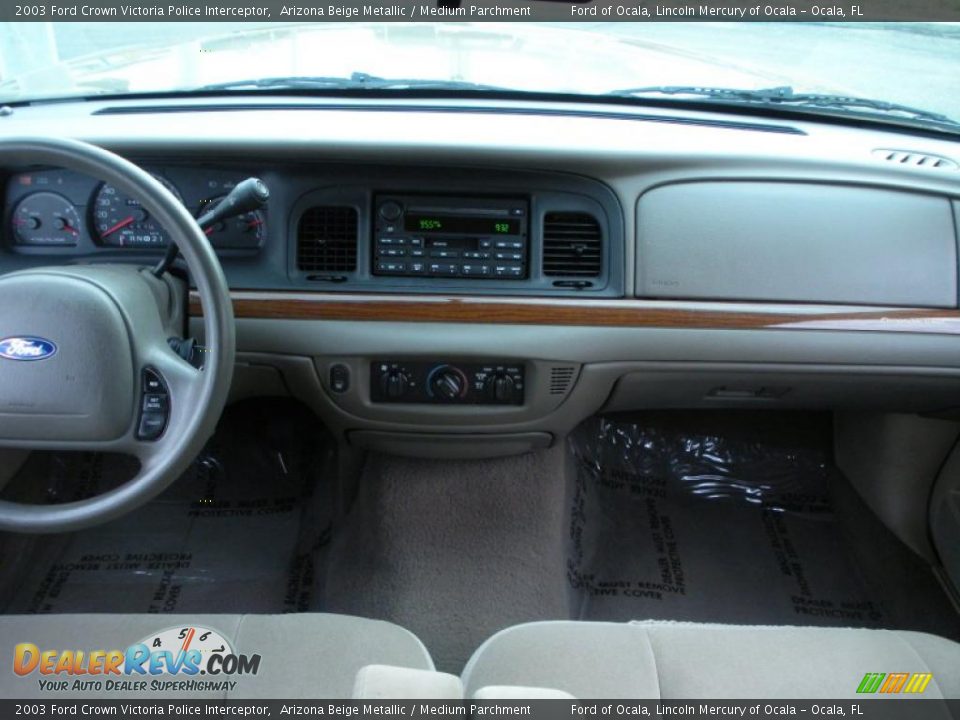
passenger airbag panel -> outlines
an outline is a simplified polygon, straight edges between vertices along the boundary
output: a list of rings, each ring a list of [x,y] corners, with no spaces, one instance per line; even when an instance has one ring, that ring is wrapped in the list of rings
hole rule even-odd
[[[752,182],[696,182],[662,186],[644,194],[638,204],[637,294],[642,297],[835,303],[944,307],[957,307],[957,240],[950,201],[946,198],[887,190],[826,184]]]

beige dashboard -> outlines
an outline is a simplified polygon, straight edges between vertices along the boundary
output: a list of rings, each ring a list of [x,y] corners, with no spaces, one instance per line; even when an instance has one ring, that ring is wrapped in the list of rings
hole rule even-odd
[[[291,393],[314,407],[334,430],[356,445],[443,454],[483,454],[548,445],[595,411],[666,407],[871,407],[950,414],[960,405],[960,357],[957,243],[960,144],[938,138],[839,125],[659,109],[600,111],[594,106],[488,103],[482,108],[457,103],[351,104],[218,103],[215,108],[155,101],[113,102],[77,106],[37,105],[0,119],[7,135],[68,133],[130,156],[277,169],[295,163],[301,176],[322,175],[329,188],[331,166],[398,168],[441,178],[450,168],[491,178],[521,173],[555,174],[606,189],[613,226],[612,296],[431,288],[305,287],[303,283],[232,284],[238,332],[239,361],[233,396]],[[520,364],[526,371],[523,402],[507,405],[375,403],[371,365],[382,361]],[[293,194],[268,214],[274,226],[295,226]],[[332,372],[337,365],[348,373],[345,390]],[[285,230],[271,239],[289,253]],[[193,330],[203,308],[192,302]]]

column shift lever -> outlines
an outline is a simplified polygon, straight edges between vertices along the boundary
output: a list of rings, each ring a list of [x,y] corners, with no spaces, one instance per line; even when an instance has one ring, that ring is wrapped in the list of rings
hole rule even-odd
[[[260,179],[252,177],[239,183],[213,208],[200,216],[197,220],[200,229],[204,230],[225,219],[242,215],[261,208],[267,203],[270,194],[268,188]],[[164,257],[152,271],[155,276],[160,277],[172,264],[176,258],[179,251],[177,246],[171,239]]]

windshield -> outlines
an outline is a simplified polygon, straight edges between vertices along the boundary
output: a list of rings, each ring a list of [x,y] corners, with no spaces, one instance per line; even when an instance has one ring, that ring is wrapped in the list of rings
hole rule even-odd
[[[633,96],[696,99],[687,89],[786,90],[793,94],[830,95],[830,102],[792,102],[809,112],[889,112],[890,108],[836,104],[835,99],[863,98],[900,105],[960,122],[960,25],[947,23],[625,23],[316,23],[2,23],[0,27],[0,103],[103,94],[186,92],[215,87],[218,91],[244,93],[260,89],[309,88],[308,79],[322,78],[317,90],[334,87],[338,78],[363,88],[365,76],[404,83],[370,86],[401,92],[415,81],[455,82],[457,90],[471,89],[599,95],[630,90]],[[701,96],[728,102],[770,100],[770,96]],[[887,120],[909,119],[900,111]]]

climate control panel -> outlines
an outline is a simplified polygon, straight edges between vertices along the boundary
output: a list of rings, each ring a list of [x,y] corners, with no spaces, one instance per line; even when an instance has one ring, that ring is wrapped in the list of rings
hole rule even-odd
[[[385,403],[412,403],[466,405],[522,405],[524,401],[524,365],[513,361],[467,362],[378,360],[371,363],[370,377],[371,401]]]

